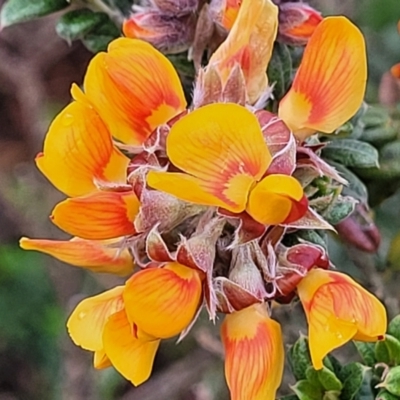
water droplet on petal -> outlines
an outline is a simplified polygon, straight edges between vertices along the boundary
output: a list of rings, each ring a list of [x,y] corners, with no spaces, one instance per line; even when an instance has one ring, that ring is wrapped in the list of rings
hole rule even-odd
[[[78,316],[79,319],[82,319],[87,315],[86,312],[80,312]]]
[[[73,124],[74,120],[74,116],[71,114],[66,113],[66,114],[63,115],[62,120],[62,125],[66,127],[68,127]]]

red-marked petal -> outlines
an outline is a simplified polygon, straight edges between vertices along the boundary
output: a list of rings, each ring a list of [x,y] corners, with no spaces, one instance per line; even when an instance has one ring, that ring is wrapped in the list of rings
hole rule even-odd
[[[366,55],[364,38],[358,28],[344,17],[327,17],[318,26],[307,44],[301,64],[298,70],[291,88],[279,105],[279,115],[289,127],[299,138],[303,139],[316,131],[330,133],[341,125],[354,115],[361,105],[366,87],[367,71]]]
[[[256,117],[243,107],[235,104],[212,104],[196,110],[182,118],[173,125],[167,139],[167,154],[174,165],[195,178],[183,178],[178,175],[175,182],[173,194],[180,198],[179,189],[183,193],[181,198],[196,203],[220,206],[234,212],[239,212],[244,210],[249,190],[256,180],[260,179],[271,161],[271,156],[263,139],[260,127]],[[169,192],[167,183],[163,184],[162,180],[166,175],[159,174],[149,174],[148,182],[152,187]],[[184,186],[189,180],[190,182],[190,191]],[[212,203],[212,198],[219,198],[218,202]],[[203,199],[207,202],[199,202],[197,198]]]
[[[84,87],[86,94],[110,129],[112,135],[123,142],[136,145],[142,144],[156,127],[165,123],[185,109],[186,103],[182,87],[177,74],[169,60],[149,44],[140,40],[124,38],[115,39],[109,46],[107,53],[99,53],[92,60],[88,68],[84,83]]]
[[[270,319],[263,304],[256,304],[240,311],[227,315],[221,327],[221,335],[225,351],[225,373],[232,400],[274,400],[282,378],[284,362],[284,351],[281,330],[278,323]]]
[[[39,251],[52,256],[62,261],[78,267],[86,268],[94,272],[112,273],[113,274],[125,276],[133,271],[133,260],[128,250],[110,247],[107,242],[91,241],[78,238],[74,238],[68,241],[20,238],[20,247],[26,250],[32,250]]]
[[[98,295],[88,298],[80,302],[71,315],[67,323],[68,332],[75,344],[76,344],[87,350],[96,351],[101,351],[103,348],[102,336],[104,327],[109,317],[113,314],[123,309],[124,305],[122,295],[124,287],[119,286]]]
[[[58,204],[54,209],[52,213],[52,221],[59,227],[72,235],[87,239],[96,240],[109,239],[122,236],[134,234],[133,221],[138,212],[140,204],[135,194],[131,192],[98,192],[87,196],[69,199]]]
[[[105,327],[103,337],[104,351],[117,371],[136,386],[146,381],[150,376],[156,352],[159,346],[160,340],[148,341],[142,341],[134,337],[133,332],[133,327],[129,322],[126,315],[125,310],[121,310],[110,317]]]
[[[274,225],[284,223],[289,219],[295,217],[298,213],[291,210],[297,206],[300,200],[304,197],[302,188],[299,182],[294,178],[288,175],[274,174],[266,177],[261,181],[251,190],[248,203],[246,210],[256,221],[265,225]]]
[[[137,272],[126,284],[126,288],[124,292],[124,298],[127,314],[130,321],[135,324],[143,331],[150,335],[160,338],[168,338],[177,335],[187,327],[195,315],[199,306],[202,290],[202,284],[198,271],[189,268],[178,263],[169,263],[163,268],[150,268]]]
[[[130,160],[113,146],[112,139],[107,127],[94,109],[87,102],[75,101],[66,107],[53,121],[45,138],[43,153],[39,154],[36,159],[37,166],[44,175],[61,191],[71,197],[85,195],[97,190],[96,182],[126,183],[126,169]]]
[[[310,351],[313,364],[316,369],[320,369],[323,365],[322,360],[329,352],[342,345],[353,338],[363,339],[368,338],[372,341],[377,340],[385,334],[387,323],[386,311],[378,299],[363,288],[348,276],[338,272],[314,269],[298,284],[298,293],[306,314],[309,325],[309,335]]]
[[[239,64],[244,74],[249,102],[253,104],[267,88],[268,80],[265,72],[272,54],[273,44],[276,38],[278,21],[278,8],[269,0],[243,0],[236,19],[230,32],[227,38],[212,56],[208,65],[215,67],[218,71],[222,79],[223,84],[225,84],[234,66]]]

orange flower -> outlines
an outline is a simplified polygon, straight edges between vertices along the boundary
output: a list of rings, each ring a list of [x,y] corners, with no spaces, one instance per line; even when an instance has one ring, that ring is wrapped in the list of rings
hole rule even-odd
[[[278,388],[281,382],[284,364],[284,351],[281,330],[279,324],[270,318],[263,304],[257,304],[237,312],[227,315],[221,327],[221,335],[225,351],[225,374],[230,391],[232,400],[274,400]]]
[[[120,286],[93,297],[85,299],[75,308],[68,321],[67,328],[72,339],[77,345],[94,352],[94,363],[96,368],[104,368],[111,364],[127,379],[135,385],[143,383],[150,375],[155,355],[161,338],[169,338],[178,334],[186,328],[193,320],[201,303],[202,285],[200,273],[176,262],[168,263],[162,268],[150,268],[140,271],[132,276],[127,282],[125,286]]]
[[[25,250],[33,250],[42,252],[72,265],[88,269],[94,272],[112,273],[118,275],[125,276],[132,272],[133,268],[133,263],[132,258],[128,250],[112,247],[112,242],[106,241],[91,241],[75,237],[68,241],[20,238],[20,246]]]
[[[364,39],[359,29],[344,17],[327,17],[316,28],[306,47],[301,64],[296,74],[291,88],[279,105],[279,115],[300,140],[304,140],[308,136],[318,131],[326,133],[331,133],[355,114],[363,100],[366,85],[367,73],[366,51]]]
[[[398,78],[396,79],[400,79],[400,63],[399,63],[395,64],[395,65],[391,67],[390,71],[393,77]]]
[[[151,187],[171,194],[183,200],[198,204],[221,207],[235,213],[246,211],[257,221],[266,225],[289,223],[301,217],[307,211],[307,202],[300,184],[295,178],[287,175],[269,175],[264,177],[272,158],[263,137],[257,118],[245,108],[235,104],[212,104],[196,110],[182,118],[173,125],[167,139],[167,154],[171,162],[185,173],[175,173],[152,171],[148,174],[147,181]]]
[[[241,68],[245,79],[248,99],[250,104],[255,103],[268,86],[268,80],[265,72],[271,56],[273,47],[273,43],[276,37],[278,22],[278,8],[273,4],[271,0],[243,0],[236,19],[227,38],[210,58],[206,73],[211,73],[214,67],[220,76],[223,85],[226,83],[234,67],[238,64]],[[227,8],[233,3],[228,2]],[[233,4],[233,10],[237,6]]]
[[[141,145],[156,127],[165,123],[185,109],[186,103],[182,87],[177,74],[169,60],[149,44],[140,40],[124,38],[115,39],[109,46],[107,53],[102,52],[96,55],[90,62],[84,81],[84,90],[87,97],[108,127],[115,138],[129,144]]]
[[[338,272],[314,269],[300,282],[297,288],[299,296],[307,317],[309,328],[309,343],[312,362],[315,369],[321,369],[323,365],[322,359],[331,351],[341,346],[350,340],[373,341],[383,339],[387,324],[386,310],[377,298],[368,292],[347,275]]]

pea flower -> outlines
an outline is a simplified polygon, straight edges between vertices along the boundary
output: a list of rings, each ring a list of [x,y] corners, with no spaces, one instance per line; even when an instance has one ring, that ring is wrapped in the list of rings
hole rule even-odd
[[[309,329],[309,341],[311,357],[314,368],[319,369],[323,367],[322,360],[329,352],[341,346],[352,339],[363,341],[375,341],[383,339],[387,325],[387,318],[385,308],[376,297],[368,292],[352,279],[343,273],[318,269],[314,269],[308,273],[297,286],[297,291],[307,317]]]

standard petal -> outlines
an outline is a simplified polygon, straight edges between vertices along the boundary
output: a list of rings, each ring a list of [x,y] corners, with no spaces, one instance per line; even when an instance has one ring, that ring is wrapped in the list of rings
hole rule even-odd
[[[257,304],[226,316],[221,328],[221,335],[225,351],[225,373],[232,400],[274,400],[278,388],[281,382],[284,364],[284,351],[281,330],[278,323],[270,319],[263,305]]]
[[[269,0],[243,0],[236,19],[230,32],[227,38],[212,56],[209,62],[210,66],[216,67],[222,79],[223,84],[225,84],[233,67],[237,64],[239,64],[244,74],[249,102],[253,104],[267,88],[268,84],[267,76],[265,72],[272,54],[273,44],[277,35],[278,17],[278,8]]]
[[[84,81],[84,89],[86,94],[108,126],[114,137],[128,144],[139,145],[143,143],[157,126],[165,123],[185,109],[186,103],[182,87],[177,73],[169,60],[149,44],[140,40],[124,38],[115,39],[109,46],[107,53],[100,53],[95,56],[90,63]]]
[[[93,241],[77,238],[73,238],[68,241],[20,238],[20,247],[26,250],[32,250],[39,251],[52,256],[64,262],[96,272],[110,273],[122,276],[126,276],[133,271],[133,262],[132,257],[127,249],[112,248],[108,242]]]
[[[95,369],[104,369],[109,367],[113,365],[105,353],[103,349],[94,352],[93,363]]]
[[[292,87],[279,104],[279,115],[300,140],[317,131],[331,133],[354,115],[362,103],[365,91],[367,76],[367,68],[365,44],[363,36],[357,27],[344,17],[326,17],[318,26],[307,44],[301,64],[294,79]]]
[[[96,182],[108,182],[125,184],[129,159],[113,146],[111,135],[101,118],[89,103],[84,101],[74,101],[63,110],[53,121],[45,138],[43,153],[39,154],[36,159],[36,163],[41,172],[48,178],[55,187],[67,195],[73,197],[88,194],[97,190]]]
[[[372,341],[382,338],[386,330],[387,322],[386,312],[379,300],[346,275],[338,272],[314,269],[298,284],[298,293],[306,314],[309,325],[309,333],[310,351],[313,364],[316,369],[323,368],[322,359],[331,351],[352,339],[364,340],[368,338]]]
[[[216,204],[234,212],[239,212],[244,210],[249,190],[256,180],[260,179],[268,167],[271,161],[271,156],[264,141],[259,123],[256,117],[245,108],[235,104],[212,104],[200,108],[185,116],[174,124],[167,138],[167,154],[172,163],[180,169],[196,178],[195,184],[210,195],[221,200]],[[160,189],[153,184],[155,188]],[[208,203],[204,205],[212,205]]]
[[[91,240],[95,240],[110,239],[135,233],[133,221],[139,210],[139,202],[135,194],[131,192],[98,192],[87,196],[68,199],[58,204],[54,209],[51,216],[52,222],[59,227],[72,235]]]
[[[266,177],[261,181],[251,190],[248,203],[246,210],[257,222],[267,225],[274,225],[286,222],[292,210],[296,205],[304,196],[302,187],[296,179],[288,175],[274,174]]]
[[[124,296],[126,310],[129,320],[137,325],[139,329],[150,335],[160,338],[167,338],[175,336],[185,329],[193,319],[199,307],[202,290],[202,284],[199,272],[173,261],[162,268],[149,268],[136,273],[127,281]]]
[[[102,338],[104,327],[109,317],[113,314],[123,309],[124,306],[122,294],[125,286],[119,286],[98,295],[87,298],[80,302],[74,310],[69,318],[67,325],[68,332],[75,344],[87,350],[94,351],[100,351],[104,348]]]
[[[104,351],[117,371],[136,386],[146,381],[150,376],[156,352],[159,346],[160,340],[146,341],[142,341],[135,338],[132,331],[132,327],[127,318],[125,311],[121,310],[111,316],[105,326],[103,335]]]

